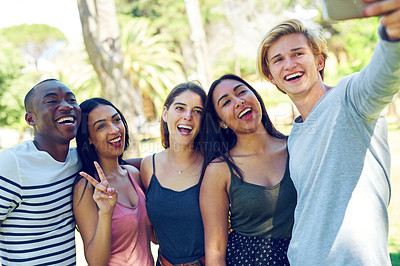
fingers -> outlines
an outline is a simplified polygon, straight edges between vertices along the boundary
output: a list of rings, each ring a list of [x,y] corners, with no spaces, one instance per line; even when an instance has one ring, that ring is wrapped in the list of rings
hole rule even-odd
[[[100,165],[96,162],[94,162],[94,165],[97,171],[101,182],[107,180],[105,175]],[[96,186],[99,182],[91,176],[85,172],[81,171],[79,174],[84,177],[94,186]]]
[[[400,9],[400,0],[365,0],[365,2],[370,4],[364,9],[364,13],[367,17],[378,16],[383,16],[390,13]]]
[[[109,188],[109,184],[107,180],[105,180],[101,182],[99,182],[91,176],[85,172],[80,172],[80,175],[87,179],[95,188],[95,193],[99,191],[100,191],[107,194],[111,194],[115,192],[115,189],[113,188]]]
[[[95,161],[94,164],[99,176],[100,180],[102,181],[106,180],[106,177],[101,167],[98,163],[98,162]]]
[[[107,194],[111,194],[115,192],[115,189],[111,188],[109,188],[109,183],[100,165],[96,162],[94,162],[94,165],[98,173],[100,180],[100,182],[99,182],[90,175],[85,172],[80,172],[80,175],[87,179],[95,188],[95,193],[99,191],[103,191],[102,192]]]
[[[95,187],[96,187],[99,182],[91,176],[85,172],[80,172],[79,174],[85,178],[86,179]]]
[[[103,199],[104,200],[116,199],[114,200],[116,201],[118,195],[117,191],[113,189],[112,192],[108,193],[104,193],[103,191],[98,191],[93,194],[93,198],[95,202],[98,202]]]
[[[384,16],[380,19],[380,23],[384,26],[389,27],[393,27],[393,28],[397,27],[397,29],[400,25],[400,8],[395,11],[394,11],[389,14]]]

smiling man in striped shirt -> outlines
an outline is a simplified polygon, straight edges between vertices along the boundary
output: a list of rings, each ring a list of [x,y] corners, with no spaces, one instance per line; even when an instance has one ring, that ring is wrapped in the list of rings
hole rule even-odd
[[[34,140],[24,142],[11,148],[0,151],[0,261],[2,265],[75,265],[75,224],[72,211],[72,188],[75,177],[81,166],[76,149],[69,146],[71,140],[75,137],[81,118],[81,111],[74,95],[66,85],[56,79],[47,79],[34,86],[25,96],[26,122],[33,127]]]

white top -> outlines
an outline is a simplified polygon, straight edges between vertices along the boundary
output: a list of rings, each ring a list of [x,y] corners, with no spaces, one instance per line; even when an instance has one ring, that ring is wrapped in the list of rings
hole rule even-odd
[[[72,190],[74,179],[81,166],[76,148],[70,148],[68,155],[65,162],[59,162],[55,160],[46,152],[37,150],[32,141],[26,141],[14,147],[0,151],[0,218],[3,222],[0,228],[0,261],[2,265],[36,265],[40,264],[63,265],[75,265],[75,223],[72,210]]]

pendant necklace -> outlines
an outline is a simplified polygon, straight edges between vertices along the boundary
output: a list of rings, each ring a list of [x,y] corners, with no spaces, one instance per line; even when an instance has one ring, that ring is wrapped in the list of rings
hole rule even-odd
[[[187,167],[181,170],[176,169],[172,164],[169,157],[169,152],[167,152],[167,158],[168,162],[171,167],[172,168],[176,171],[177,171],[180,176],[184,171],[185,171],[189,169],[197,159],[198,155],[197,153],[196,155],[192,161],[191,161]]]

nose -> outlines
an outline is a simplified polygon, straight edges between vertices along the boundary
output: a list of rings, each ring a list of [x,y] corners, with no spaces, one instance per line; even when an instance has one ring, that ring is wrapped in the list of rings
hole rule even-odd
[[[191,110],[187,110],[184,115],[183,118],[185,120],[190,121],[192,118]]]
[[[119,132],[120,129],[118,129],[120,128],[115,125],[111,123],[111,128],[110,126],[111,130],[111,133],[115,133]]]
[[[238,98],[236,102],[236,108],[238,108],[242,106],[244,104],[244,100],[240,98]]]
[[[60,103],[59,109],[64,110],[71,110],[73,109],[72,105],[65,100],[62,100]]]
[[[296,66],[297,66],[297,65],[296,61],[289,57],[285,59],[285,67],[286,69],[290,69]]]

